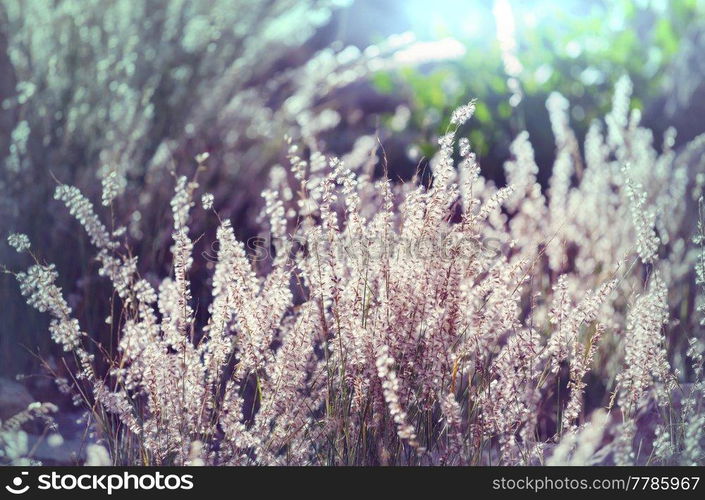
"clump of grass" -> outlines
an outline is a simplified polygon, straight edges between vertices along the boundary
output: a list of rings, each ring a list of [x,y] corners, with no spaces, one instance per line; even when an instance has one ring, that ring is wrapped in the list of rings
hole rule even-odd
[[[557,95],[549,103],[558,149],[549,191],[544,193],[536,180],[537,168],[527,133],[517,136],[506,168],[508,187],[498,187],[483,178],[469,143],[458,133],[474,111],[474,102],[456,111],[431,163],[432,182],[398,184],[372,175],[377,156],[373,145],[366,155],[351,155],[347,163],[312,149],[305,154],[290,146],[291,176],[274,170],[262,213],[268,244],[253,247],[237,240],[231,221],[221,220],[209,195],[203,203],[218,221],[212,270],[212,295],[208,305],[193,301],[190,278],[194,240],[188,225],[199,183],[179,176],[172,202],[172,274],[160,280],[141,276],[128,239],[107,230],[89,201],[76,189],[62,184],[55,193],[85,228],[97,252],[100,273],[114,284],[114,306],[107,322],[119,338],[113,350],[91,343],[93,332],[83,332],[56,283],[56,269],[39,261],[16,277],[29,304],[53,316],[50,332],[76,366],[69,389],[78,394],[116,464],[426,464],[645,463],[701,463],[702,359],[697,340],[690,341],[696,387],[679,407],[671,401],[683,376],[671,368],[674,359],[666,349],[684,284],[692,280],[698,252],[684,247],[688,214],[680,209],[682,197],[697,190],[667,144],[660,154],[653,149],[650,135],[628,109],[629,81],[620,81],[605,137],[597,124],[590,130],[582,157]],[[648,410],[657,427],[644,430],[637,425]],[[646,431],[659,436],[652,450],[645,452]],[[696,332],[692,317],[679,325]],[[207,320],[196,311],[207,307]]]

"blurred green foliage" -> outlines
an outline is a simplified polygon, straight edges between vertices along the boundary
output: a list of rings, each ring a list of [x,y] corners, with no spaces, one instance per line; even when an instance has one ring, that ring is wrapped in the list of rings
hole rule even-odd
[[[663,78],[671,61],[678,51],[681,39],[694,23],[704,23],[705,3],[701,0],[649,1],[607,0],[550,2],[542,0],[533,2],[510,1],[515,24],[516,54],[523,67],[518,77],[524,96],[515,110],[509,104],[510,93],[495,30],[496,23],[491,4],[475,5],[456,14],[474,16],[473,32],[459,32],[457,19],[451,16],[433,18],[433,36],[439,38],[450,36],[463,42],[468,50],[462,58],[423,68],[408,68],[396,73],[379,73],[373,82],[381,93],[405,92],[411,106],[411,124],[426,137],[445,130],[452,109],[476,97],[478,104],[470,134],[474,149],[482,159],[491,159],[506,155],[507,145],[518,131],[527,129],[538,144],[553,145],[545,102],[551,91],[558,91],[571,101],[571,121],[579,137],[583,136],[592,120],[603,116],[610,108],[613,85],[622,74],[628,74],[634,83],[633,106],[642,109],[660,95]],[[421,153],[429,156],[435,149],[434,143],[421,144]]]

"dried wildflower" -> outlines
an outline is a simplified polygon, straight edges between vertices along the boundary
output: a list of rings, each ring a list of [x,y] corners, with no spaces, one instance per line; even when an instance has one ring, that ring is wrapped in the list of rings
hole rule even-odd
[[[624,407],[633,412],[639,400],[649,390],[655,390],[659,404],[666,404],[673,382],[663,338],[662,328],[668,317],[667,290],[663,279],[658,275],[654,275],[651,280],[648,293],[638,298],[629,312],[626,335],[628,340],[625,344],[625,370],[617,375],[617,381],[625,395]]]
[[[189,183],[186,176],[181,176],[177,179],[177,183],[174,196],[172,197],[171,204],[174,221],[174,229],[178,231],[186,227],[190,210],[193,206],[192,195],[197,186],[194,182]]]
[[[441,400],[441,410],[447,425],[447,431],[449,438],[449,445],[445,453],[444,464],[451,460],[459,460],[462,464],[463,457],[462,412],[461,408],[453,394],[448,394],[445,398]]]
[[[56,188],[54,198],[61,201],[67,206],[71,215],[75,217],[82,225],[89,236],[93,245],[101,249],[114,248],[115,246],[103,224],[95,213],[92,205],[88,199],[76,188],[72,186],[62,185]]]
[[[29,404],[26,409],[14,415],[7,420],[1,423],[0,428],[1,431],[16,431],[20,429],[23,424],[37,418],[41,419],[50,424],[53,425],[53,421],[49,415],[58,411],[57,406],[51,403],[43,403],[34,401],[34,402]]]
[[[29,239],[26,234],[18,233],[12,233],[7,237],[8,244],[12,247],[19,253],[29,250],[31,245]]]
[[[633,465],[636,457],[633,444],[636,432],[636,423],[630,419],[617,426],[616,431],[616,436],[611,445],[614,464],[620,466],[626,466]]]
[[[390,413],[397,427],[397,433],[401,439],[407,441],[412,447],[417,447],[416,434],[415,430],[407,421],[407,414],[402,408],[399,399],[399,393],[400,387],[397,375],[393,368],[394,364],[394,359],[388,353],[388,347],[382,346],[379,350],[376,363],[377,367],[377,373],[382,383],[385,400],[389,408]]]
[[[56,342],[63,346],[64,350],[69,351],[78,347],[82,334],[77,321],[71,317],[72,310],[61,295],[61,289],[54,284],[58,276],[54,265],[45,266],[39,265],[34,265],[25,273],[18,273],[17,277],[22,295],[26,297],[27,303],[41,312],[49,312],[53,317],[50,326],[52,337]]]
[[[646,208],[646,203],[647,195],[642,190],[641,185],[634,186],[629,178],[629,169],[626,165],[622,170],[625,180],[625,191],[629,200],[632,217],[636,234],[636,239],[637,251],[643,262],[648,263],[653,260],[659,247],[660,241],[654,230],[654,224],[656,217],[655,210]]]
[[[459,126],[467,122],[474,113],[475,109],[475,101],[473,100],[467,104],[460,107],[453,111],[450,122],[451,124]]]
[[[102,179],[102,206],[110,206],[113,200],[124,193],[127,183],[125,178],[121,176],[116,170],[112,170],[109,174]]]
[[[213,207],[214,200],[214,196],[210,193],[206,193],[202,195],[201,200],[202,206],[204,210],[211,210]]]

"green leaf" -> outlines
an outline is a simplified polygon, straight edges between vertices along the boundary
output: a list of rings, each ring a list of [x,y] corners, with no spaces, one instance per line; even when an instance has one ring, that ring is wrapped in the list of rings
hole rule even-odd
[[[378,92],[385,94],[389,94],[393,92],[394,86],[392,77],[389,73],[385,72],[379,72],[374,74],[372,80],[373,85]]]

